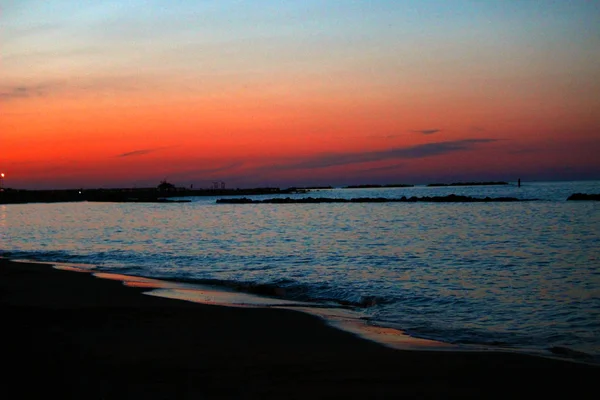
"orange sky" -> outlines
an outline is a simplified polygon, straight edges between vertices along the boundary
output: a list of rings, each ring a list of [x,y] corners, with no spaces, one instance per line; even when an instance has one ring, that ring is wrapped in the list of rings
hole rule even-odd
[[[435,1],[419,3],[383,1],[344,7],[333,1],[299,3],[266,1],[251,10],[225,2],[209,2],[211,7],[181,1],[155,10],[135,1],[125,7],[114,1],[68,11],[68,1],[1,3],[0,168],[6,175],[5,186],[19,188],[115,187],[154,186],[164,178],[180,186],[208,187],[215,180],[225,181],[229,187],[331,185],[370,183],[422,183],[463,180],[507,180],[600,179],[600,28],[598,12],[584,2],[553,5],[533,1],[522,7],[494,1],[481,5],[457,1],[453,7]]]

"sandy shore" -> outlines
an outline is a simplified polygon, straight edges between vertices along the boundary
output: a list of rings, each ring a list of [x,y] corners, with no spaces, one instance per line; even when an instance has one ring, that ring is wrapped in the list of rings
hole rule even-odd
[[[509,353],[412,351],[394,350],[327,326],[317,317],[289,310],[220,307],[142,295],[142,289],[127,287],[116,281],[99,279],[89,274],[57,270],[48,265],[11,262],[0,258],[0,297],[3,339],[2,353],[3,367],[1,391],[6,398],[150,399],[253,398],[447,398],[538,397],[544,394],[562,394],[578,398],[595,398],[600,368],[569,362]]]

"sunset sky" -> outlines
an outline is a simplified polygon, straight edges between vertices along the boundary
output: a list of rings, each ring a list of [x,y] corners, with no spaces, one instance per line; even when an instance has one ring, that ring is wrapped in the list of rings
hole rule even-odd
[[[340,185],[375,183],[423,183],[474,180],[518,180],[600,179],[600,3],[593,1],[504,1],[301,0],[293,1],[163,0],[95,1],[79,0],[0,0],[0,172],[6,173],[5,186],[19,188],[155,187],[163,178],[179,186],[209,187],[213,181],[224,181],[228,187]]]

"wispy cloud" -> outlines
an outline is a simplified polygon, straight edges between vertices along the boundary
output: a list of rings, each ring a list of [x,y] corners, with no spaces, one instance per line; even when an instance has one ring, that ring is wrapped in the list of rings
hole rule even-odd
[[[0,86],[0,101],[8,101],[23,98],[42,96],[45,94],[45,87],[41,85],[35,86],[16,85],[14,86]]]
[[[434,134],[441,131],[440,129],[424,129],[420,130],[413,130],[412,132],[416,133],[420,133],[424,135],[429,135]]]
[[[41,97],[51,97],[63,95],[76,96],[82,95],[115,94],[138,91],[151,80],[148,76],[141,76],[133,74],[104,74],[106,75],[82,76],[75,75],[68,80],[48,80],[31,84],[24,84],[17,82],[13,84],[0,84],[0,101],[6,102],[21,99]]]
[[[170,147],[156,147],[158,148],[142,149],[136,150],[120,154],[115,157],[128,157],[145,155],[150,153],[169,148]]]
[[[454,141],[422,144],[403,148],[396,148],[387,150],[359,153],[329,154],[325,154],[307,159],[293,164],[283,165],[278,168],[284,169],[306,169],[321,168],[344,165],[386,160],[403,159],[415,159],[469,150],[480,144],[495,142],[498,139],[486,138],[477,138]]]

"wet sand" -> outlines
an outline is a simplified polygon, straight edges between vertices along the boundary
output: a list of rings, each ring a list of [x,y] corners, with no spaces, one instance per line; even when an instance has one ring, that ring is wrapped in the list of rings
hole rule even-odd
[[[499,397],[528,398],[551,394],[582,398],[595,398],[600,368],[577,363],[516,354],[495,352],[407,351],[391,349],[326,325],[321,319],[298,311],[277,309],[236,308],[200,304],[140,294],[146,289],[126,287],[119,281],[100,279],[90,274],[53,269],[50,265],[15,262],[0,259],[0,309],[2,313],[2,394],[7,398],[150,399],[255,398],[495,398]]]

